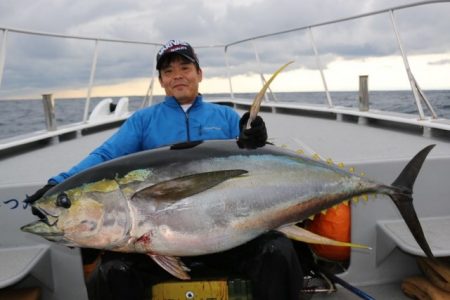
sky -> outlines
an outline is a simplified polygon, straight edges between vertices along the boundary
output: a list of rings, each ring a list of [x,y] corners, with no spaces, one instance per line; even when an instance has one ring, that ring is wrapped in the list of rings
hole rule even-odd
[[[257,92],[261,86],[261,71],[266,79],[284,63],[294,60],[293,64],[276,79],[271,87],[273,91],[322,91],[324,87],[319,68],[323,69],[327,87],[333,91],[358,90],[359,75],[368,75],[370,90],[401,90],[410,88],[408,78],[388,13],[336,24],[312,27],[311,32],[320,59],[315,58],[308,29],[234,45],[227,48],[227,60],[222,47],[209,47],[216,45],[224,45],[256,36],[323,23],[332,20],[417,2],[409,0],[220,0],[213,1],[205,0],[32,0],[1,0],[0,5],[0,27],[81,36],[139,41],[161,44],[171,39],[186,40],[196,48],[204,74],[200,89],[203,93],[230,92],[228,75],[230,74],[234,92]],[[53,93],[57,98],[86,97],[95,47],[94,41],[37,37],[20,33],[0,31],[0,49],[5,49],[5,65],[0,87],[0,99],[27,98],[40,98],[40,94]],[[416,80],[423,89],[450,89],[450,39],[447,32],[450,27],[450,3],[440,3],[424,7],[411,7],[394,13],[403,47]],[[145,45],[120,45],[110,42],[99,42],[92,96],[145,95],[155,74],[153,68],[155,53],[159,46]],[[154,94],[164,94],[156,79]]]

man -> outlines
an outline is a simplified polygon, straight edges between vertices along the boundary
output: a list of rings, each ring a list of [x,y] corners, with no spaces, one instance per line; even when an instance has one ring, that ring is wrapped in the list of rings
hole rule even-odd
[[[240,119],[236,112],[228,107],[205,102],[199,92],[199,84],[202,80],[203,74],[197,57],[192,47],[186,42],[171,40],[163,46],[157,55],[157,69],[159,73],[159,81],[166,94],[164,102],[135,112],[121,127],[115,134],[78,164],[69,170],[51,178],[47,185],[28,198],[30,203],[40,198],[48,189],[83,170],[105,161],[135,152],[178,143],[217,139],[236,139],[240,148],[254,149],[266,145],[267,132],[263,121],[259,116],[251,123],[251,129],[243,129],[249,118],[248,112]],[[288,299],[298,299],[302,275],[298,261],[289,240],[280,234],[270,233],[243,246],[224,253],[187,260],[191,262],[191,266],[195,271],[195,265],[213,265],[225,268],[227,272],[241,272],[251,278],[256,299]],[[91,299],[142,299],[145,287],[162,279],[171,277],[157,266],[147,256],[136,254],[127,254],[107,252],[103,257],[92,285],[88,285],[88,291]],[[83,259],[88,261],[91,251],[83,248]]]

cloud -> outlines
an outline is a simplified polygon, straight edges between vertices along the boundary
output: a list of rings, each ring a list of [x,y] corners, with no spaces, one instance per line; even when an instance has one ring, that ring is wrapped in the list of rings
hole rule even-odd
[[[415,0],[305,0],[301,1],[283,0],[214,1],[198,0],[171,1],[161,0],[139,0],[124,2],[120,0],[73,1],[65,0],[41,0],[27,1],[1,0],[0,5],[0,26],[66,34],[117,39],[138,40],[161,43],[174,38],[183,39],[198,47],[197,51],[207,76],[219,78],[230,74],[248,76],[260,71],[268,74],[286,61],[295,60],[294,69],[316,71],[318,67],[307,29],[233,46],[228,49],[228,62],[231,67],[228,72],[225,68],[226,62],[223,48],[206,48],[200,46],[221,45],[255,36],[324,22],[330,20],[415,2]],[[0,99],[24,92],[36,94],[66,87],[81,89],[88,83],[95,45],[94,41],[66,40],[51,38],[37,38],[10,32],[7,41],[6,64],[0,92]],[[388,12],[381,15],[313,28],[312,32],[320,58],[320,64],[325,69],[330,68],[335,61],[399,55],[399,50]],[[450,4],[434,4],[430,8],[416,7],[394,12],[405,51],[411,55],[444,52],[450,48],[447,32],[449,27]],[[155,46],[124,46],[100,42],[95,84],[111,84],[152,76]],[[257,64],[254,51],[256,46],[261,64]]]

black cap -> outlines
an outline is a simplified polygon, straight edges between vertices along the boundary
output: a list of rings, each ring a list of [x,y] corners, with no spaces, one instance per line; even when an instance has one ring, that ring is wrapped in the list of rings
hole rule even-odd
[[[179,54],[198,66],[199,66],[199,62],[194,50],[189,43],[183,41],[177,40],[170,40],[159,50],[156,57],[157,61],[156,69],[160,71],[161,63],[163,62],[163,58],[170,54]]]

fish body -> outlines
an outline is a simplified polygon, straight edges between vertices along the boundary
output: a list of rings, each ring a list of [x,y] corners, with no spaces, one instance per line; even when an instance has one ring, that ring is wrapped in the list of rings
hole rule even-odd
[[[385,185],[354,174],[332,165],[270,145],[251,151],[238,148],[235,141],[207,141],[193,147],[168,147],[136,153],[101,164],[72,177],[50,190],[32,206],[42,220],[23,226],[22,230],[41,235],[50,240],[73,246],[106,249],[114,251],[147,253],[168,271],[180,278],[188,278],[177,257],[199,255],[223,251],[240,245],[270,230],[278,230],[287,234],[294,224],[346,200],[363,195],[377,193],[389,195],[402,212],[404,206],[408,212],[402,214],[417,240],[427,254],[432,255],[421,229],[411,201],[412,185],[423,161],[431,148],[412,160],[415,174],[407,172],[399,177],[415,177],[393,186]]]

